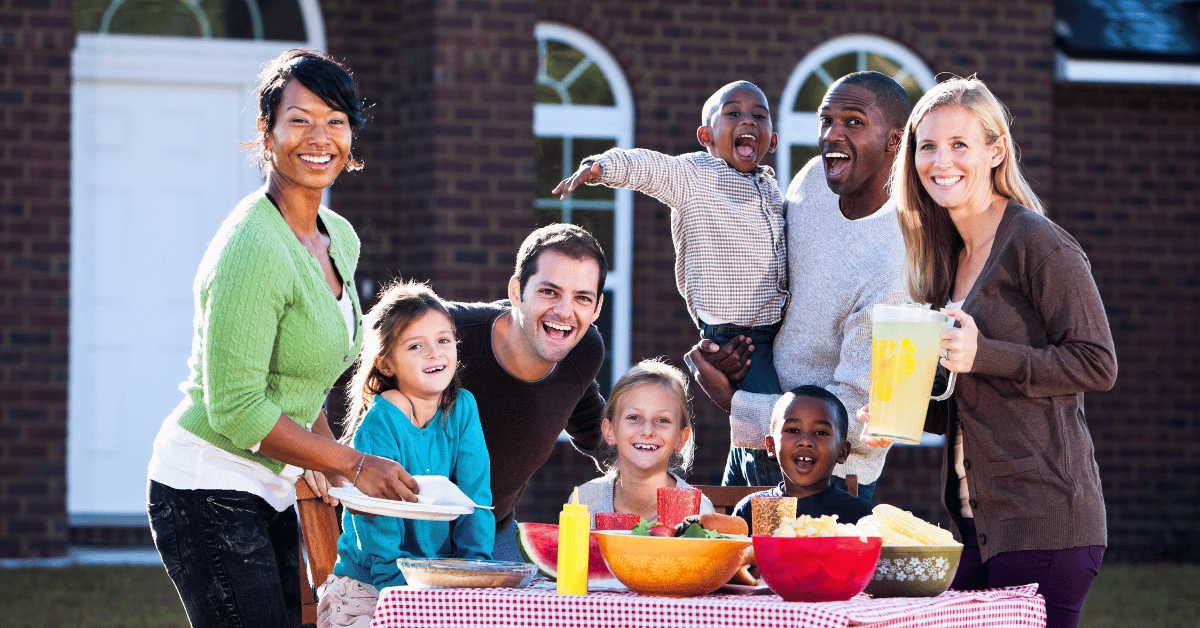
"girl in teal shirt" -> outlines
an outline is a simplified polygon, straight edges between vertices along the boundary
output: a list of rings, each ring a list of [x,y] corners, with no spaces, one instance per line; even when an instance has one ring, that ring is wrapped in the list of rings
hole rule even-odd
[[[387,288],[365,319],[366,338],[351,385],[349,421],[344,438],[360,451],[394,460],[414,475],[440,475],[451,479],[475,504],[491,505],[490,463],[474,396],[459,385],[456,329],[442,301],[423,283],[400,283]],[[348,509],[343,515],[343,531],[338,543],[338,560],[323,592],[318,612],[320,625],[355,623],[348,614],[369,620],[380,588],[406,584],[395,560],[407,557],[448,557],[470,559],[491,559],[496,521],[490,509],[476,508],[472,513],[447,522],[352,514]],[[337,623],[330,620],[330,613],[342,615]]]

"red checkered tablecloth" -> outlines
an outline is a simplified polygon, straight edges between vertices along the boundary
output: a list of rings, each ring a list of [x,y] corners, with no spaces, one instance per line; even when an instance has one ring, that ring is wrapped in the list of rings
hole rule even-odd
[[[786,602],[776,595],[715,595],[687,598],[661,598],[621,592],[592,592],[585,596],[558,595],[551,589],[414,589],[398,587],[383,589],[371,626],[375,628],[406,627],[528,626],[591,628],[662,627],[732,627],[763,628],[776,627],[839,628],[863,626],[895,628],[959,627],[964,626],[1045,627],[1046,618],[1044,601],[1034,585],[977,591],[948,591],[934,598],[900,598],[872,599],[862,594],[848,601],[816,603]]]

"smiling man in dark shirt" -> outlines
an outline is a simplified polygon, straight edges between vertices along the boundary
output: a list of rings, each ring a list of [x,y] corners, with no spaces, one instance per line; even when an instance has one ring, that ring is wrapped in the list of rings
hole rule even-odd
[[[508,288],[509,299],[490,303],[448,303],[460,339],[459,355],[463,385],[478,399],[480,417],[491,462],[492,493],[497,525],[495,559],[521,560],[515,542],[515,508],[530,478],[547,461],[560,433],[565,429],[576,449],[592,456],[599,441],[604,402],[595,379],[605,356],[603,342],[593,323],[600,313],[607,267],[602,249],[588,231],[571,224],[554,224],[536,230],[522,243]]]

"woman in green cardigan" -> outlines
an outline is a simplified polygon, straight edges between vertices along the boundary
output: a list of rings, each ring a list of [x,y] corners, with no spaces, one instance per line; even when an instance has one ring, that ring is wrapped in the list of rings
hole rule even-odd
[[[270,62],[260,75],[257,153],[267,185],[244,199],[225,220],[202,259],[193,287],[196,306],[189,378],[180,386],[185,396],[161,426],[149,468],[148,511],[157,549],[180,595],[192,626],[300,626],[298,538],[294,483],[302,474],[327,500],[328,485],[349,482],[370,496],[414,501],[415,482],[401,466],[388,459],[365,455],[334,440],[321,406],[336,378],[351,365],[361,346],[361,310],[353,284],[360,244],[349,222],[320,205],[322,193],[342,171],[362,168],[350,154],[352,137],[364,122],[363,107],[350,72],[323,53],[293,49]]]

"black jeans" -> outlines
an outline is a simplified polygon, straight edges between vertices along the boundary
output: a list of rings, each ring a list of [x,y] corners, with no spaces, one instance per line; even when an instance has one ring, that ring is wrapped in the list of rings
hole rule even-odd
[[[228,490],[179,490],[151,481],[148,498],[148,513],[156,547],[179,594],[193,628],[242,627],[251,628],[298,628],[301,624],[299,556],[299,526],[294,506],[279,513],[260,497],[245,492]]]

